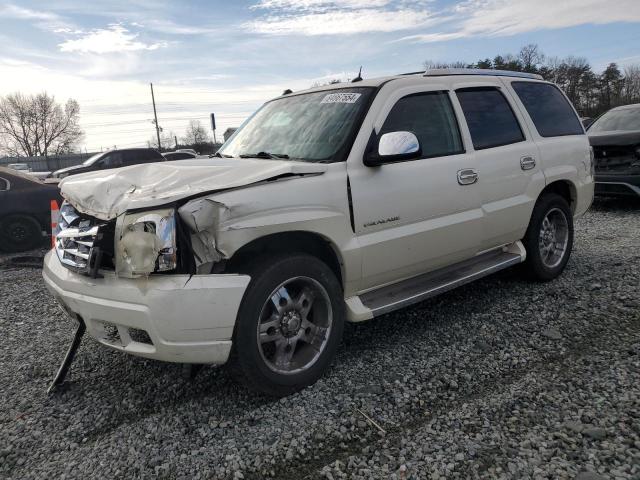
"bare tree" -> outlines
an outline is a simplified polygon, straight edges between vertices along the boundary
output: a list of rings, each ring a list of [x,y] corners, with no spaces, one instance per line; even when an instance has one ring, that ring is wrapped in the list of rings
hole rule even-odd
[[[520,62],[522,66],[523,71],[532,73],[536,73],[541,65],[544,63],[545,57],[543,53],[540,50],[537,44],[529,44],[524,46],[523,46],[518,54],[517,58]]]
[[[18,93],[11,94],[0,99],[0,149],[11,155],[44,156],[68,153],[74,150],[79,142],[84,136],[79,124],[80,107],[77,101],[69,99],[64,106],[56,102],[54,97],[44,92],[36,95],[25,95]]]
[[[623,97],[626,103],[633,103],[640,102],[640,64],[632,64],[634,65],[629,65],[624,68]]]
[[[424,70],[438,69],[445,68],[466,68],[471,66],[464,62],[460,61],[448,62],[440,62],[429,60],[423,61],[423,66]]]
[[[189,145],[196,145],[205,143],[209,141],[207,130],[204,128],[199,120],[191,120],[188,125],[185,135],[182,140],[184,144]]]

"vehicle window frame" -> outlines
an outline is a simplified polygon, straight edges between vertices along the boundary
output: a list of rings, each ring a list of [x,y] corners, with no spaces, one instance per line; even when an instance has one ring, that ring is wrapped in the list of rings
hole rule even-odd
[[[389,117],[398,103],[406,98],[419,96],[434,95],[439,95],[444,96],[452,114],[457,130],[457,135],[461,150],[449,153],[430,155],[422,155],[417,158],[405,160],[385,162],[384,164],[389,164],[409,162],[432,159],[435,158],[441,158],[463,154],[467,153],[460,122],[454,105],[451,96],[451,90],[438,89],[436,90],[427,90],[410,93],[397,98],[386,114],[384,119],[381,123],[379,131],[375,134],[376,144],[384,133],[383,128]],[[415,132],[410,132],[417,136]]]
[[[508,95],[505,94],[502,87],[494,85],[477,85],[470,87],[464,87],[456,88],[454,93],[455,93],[457,99],[468,130],[472,146],[474,151],[479,151],[506,146],[513,145],[528,141],[527,136],[523,127],[522,119],[518,115],[517,110],[510,100]],[[489,146],[476,147],[472,132],[464,110],[463,104],[458,96],[458,92],[463,91],[496,91],[501,95],[512,114],[520,131],[521,136],[520,140],[502,143],[487,145]]]
[[[11,187],[11,183],[10,180],[3,177],[0,177],[0,192],[10,191]],[[3,183],[6,188],[2,188]]]
[[[521,80],[510,82],[511,88],[526,113],[530,119],[533,126],[538,135],[542,138],[548,138],[572,136],[585,135],[586,130],[581,120],[574,107],[566,96],[558,86],[552,83],[531,81]],[[554,88],[560,95],[565,104],[573,114],[579,126],[582,130],[576,133],[568,133],[548,135],[542,134],[529,110],[516,89],[514,85],[517,84],[531,84],[548,86]],[[595,123],[595,119],[589,127],[589,128]]]

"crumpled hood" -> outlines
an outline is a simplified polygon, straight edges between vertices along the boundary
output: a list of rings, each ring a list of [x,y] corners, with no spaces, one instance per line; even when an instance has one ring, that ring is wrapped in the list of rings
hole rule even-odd
[[[103,220],[113,219],[127,210],[157,206],[175,201],[225,189],[241,187],[288,174],[298,175],[323,173],[328,168],[326,164],[284,160],[225,158],[209,158],[168,162],[160,162],[86,173],[65,178],[59,183],[62,194],[77,210]]]

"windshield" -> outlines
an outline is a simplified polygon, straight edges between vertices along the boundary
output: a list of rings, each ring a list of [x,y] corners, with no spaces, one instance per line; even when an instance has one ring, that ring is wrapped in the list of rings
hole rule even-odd
[[[89,166],[96,162],[104,153],[102,152],[100,153],[98,153],[92,156],[83,162],[82,164],[86,166]]]
[[[313,162],[326,161],[333,161],[345,144],[347,139],[356,126],[357,119],[368,103],[374,88],[360,87],[328,90],[279,98],[267,103],[248,120],[218,152],[223,156],[273,158],[288,158]]]
[[[629,131],[640,130],[640,106],[637,107],[627,108],[616,110],[611,110],[607,112],[594,122],[589,128],[589,132],[623,131]]]

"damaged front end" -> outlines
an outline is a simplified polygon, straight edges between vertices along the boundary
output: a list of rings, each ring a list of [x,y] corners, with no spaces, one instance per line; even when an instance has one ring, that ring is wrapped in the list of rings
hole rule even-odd
[[[79,212],[69,202],[64,202],[61,208],[58,227],[55,233],[55,249],[59,259],[66,267],[79,273],[94,277],[100,275],[100,271],[113,271],[118,276],[126,278],[142,277],[160,273],[193,274],[204,274],[211,273],[213,265],[223,259],[223,255],[216,249],[216,233],[217,221],[225,207],[206,199],[198,199],[179,207],[175,206],[138,212],[127,212],[112,220],[105,221]]]

